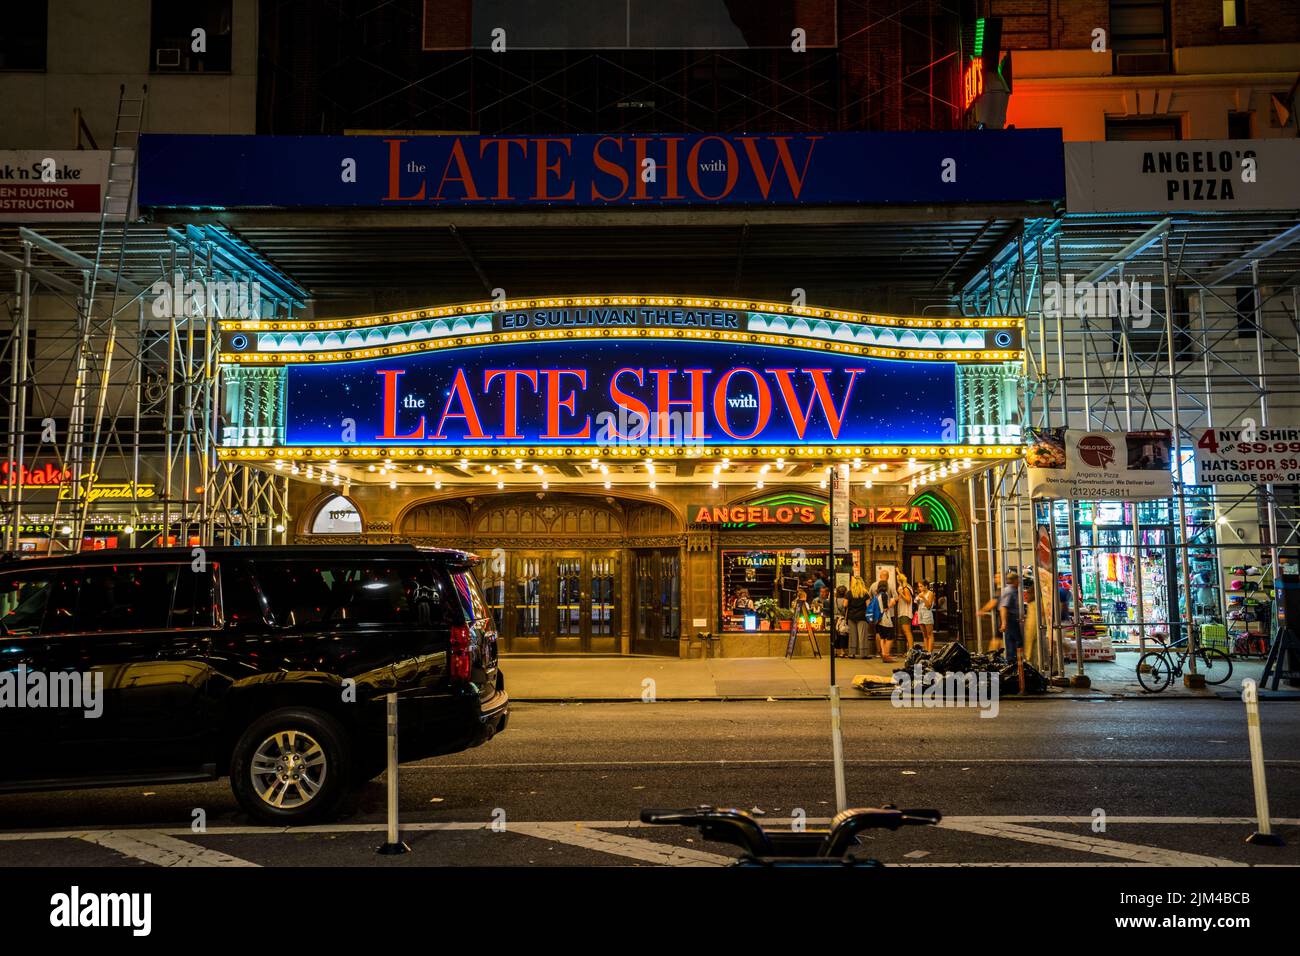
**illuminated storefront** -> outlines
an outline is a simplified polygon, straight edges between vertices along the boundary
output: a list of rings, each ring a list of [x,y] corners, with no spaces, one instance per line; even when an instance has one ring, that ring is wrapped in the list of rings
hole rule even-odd
[[[222,457],[292,476],[290,507],[299,541],[403,541],[468,548],[483,555],[482,576],[508,651],[518,653],[682,653],[702,634],[723,634],[727,653],[771,652],[741,640],[726,608],[729,594],[746,575],[780,607],[797,564],[826,552],[825,466],[849,462],[853,479],[853,563],[868,575],[883,564],[946,584],[954,610],[963,594],[961,493],[942,493],[944,483],[1021,452],[1017,405],[1023,355],[1020,320],[1001,318],[915,319],[747,301],[649,296],[592,296],[450,306],[352,319],[224,322],[221,330],[225,405]]]

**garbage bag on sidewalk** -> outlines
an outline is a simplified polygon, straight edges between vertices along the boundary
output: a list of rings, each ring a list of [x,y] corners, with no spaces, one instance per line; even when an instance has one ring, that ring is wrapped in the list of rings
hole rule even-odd
[[[965,672],[971,670],[971,654],[959,640],[944,645],[936,651],[930,661],[934,670],[942,672]]]
[[[1048,686],[1047,678],[1031,664],[1026,661],[1023,665],[1025,684],[1025,692],[1031,694],[1046,693]],[[1007,665],[999,673],[1000,692],[1004,694],[1020,694],[1020,686],[1018,669],[1016,665]]]

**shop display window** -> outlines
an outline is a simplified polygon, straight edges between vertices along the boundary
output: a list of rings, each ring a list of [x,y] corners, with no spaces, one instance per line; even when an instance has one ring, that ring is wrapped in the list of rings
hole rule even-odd
[[[783,549],[724,549],[721,553],[722,580],[720,618],[721,630],[736,632],[750,630],[762,631],[787,629],[794,613],[798,590],[806,590],[809,603],[808,623],[816,630],[828,629],[829,608],[823,609],[813,586],[818,578],[834,591],[828,551],[802,548]],[[860,552],[855,549],[852,554],[854,568],[860,567]]]

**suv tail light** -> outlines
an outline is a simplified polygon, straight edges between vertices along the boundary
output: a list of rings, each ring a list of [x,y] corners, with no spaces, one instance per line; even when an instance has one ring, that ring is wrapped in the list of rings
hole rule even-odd
[[[465,626],[453,626],[451,630],[450,649],[450,675],[453,680],[468,681],[471,674],[471,637],[469,628]]]

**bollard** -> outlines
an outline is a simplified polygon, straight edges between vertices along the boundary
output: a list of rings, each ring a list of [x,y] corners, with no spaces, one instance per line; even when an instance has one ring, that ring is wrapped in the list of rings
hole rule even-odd
[[[1259,829],[1248,837],[1246,842],[1266,846],[1280,846],[1285,844],[1281,838],[1271,833],[1270,818],[1267,794],[1258,702],[1257,683],[1251,678],[1242,681],[1242,698],[1246,706],[1249,745],[1256,812]]]
[[[831,708],[834,782],[835,788],[837,813],[843,812],[847,807],[846,787],[841,715],[840,691],[837,684],[831,683],[829,690]]]
[[[391,692],[386,695],[387,765],[387,829],[386,842],[375,851],[381,855],[398,855],[410,852],[410,846],[400,840],[398,821],[398,708],[397,693]]]

